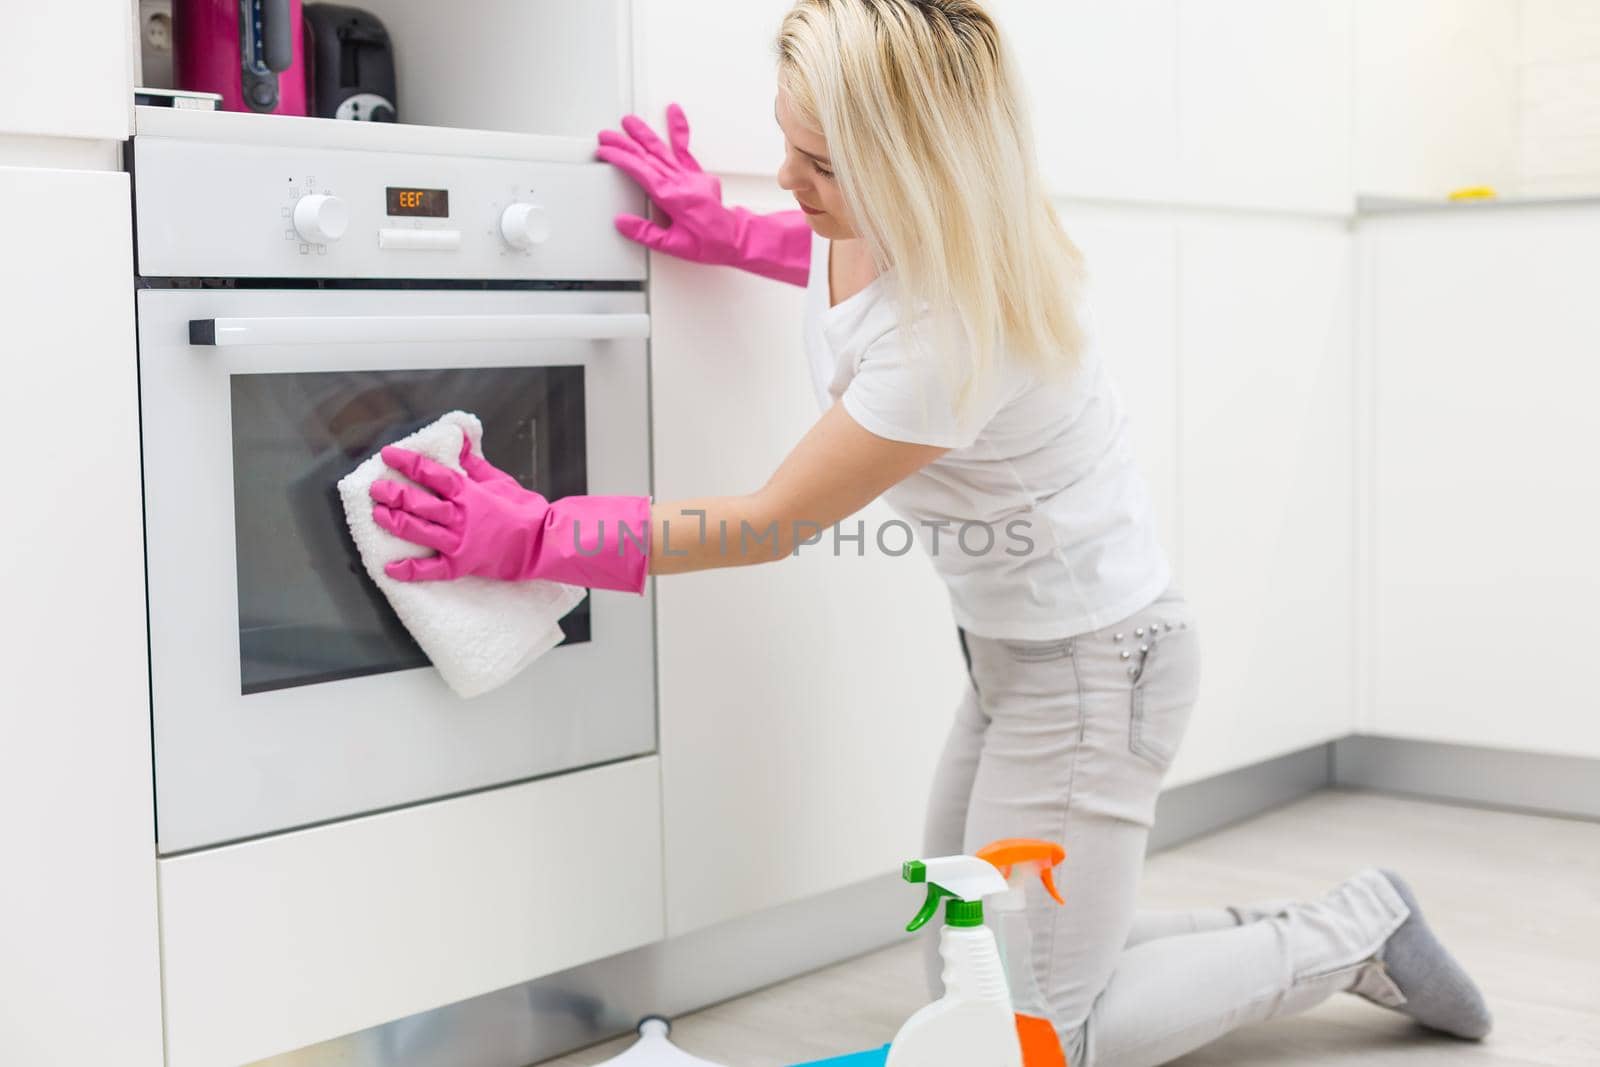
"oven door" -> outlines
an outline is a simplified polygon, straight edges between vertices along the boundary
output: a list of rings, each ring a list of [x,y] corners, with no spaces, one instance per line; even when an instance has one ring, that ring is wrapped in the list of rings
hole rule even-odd
[[[443,684],[358,563],[334,484],[377,449],[457,408],[482,418],[487,458],[545,495],[646,493],[649,489],[647,327],[643,293],[610,291],[142,290],[138,296],[153,726],[160,851],[168,854],[654,752],[656,741],[651,597],[594,591],[562,622],[566,638],[508,685],[471,700],[459,699]]]

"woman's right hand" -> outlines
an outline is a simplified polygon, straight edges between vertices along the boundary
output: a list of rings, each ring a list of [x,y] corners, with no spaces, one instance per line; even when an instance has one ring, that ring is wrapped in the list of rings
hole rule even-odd
[[[596,157],[617,167],[636,181],[669,219],[665,226],[631,214],[616,215],[616,227],[624,236],[656,250],[698,263],[734,266],[803,287],[808,281],[812,232],[800,210],[763,216],[723,205],[720,180],[704,171],[689,150],[689,125],[681,108],[675,102],[667,108],[669,147],[638,115],[623,116],[623,132],[601,130]]]

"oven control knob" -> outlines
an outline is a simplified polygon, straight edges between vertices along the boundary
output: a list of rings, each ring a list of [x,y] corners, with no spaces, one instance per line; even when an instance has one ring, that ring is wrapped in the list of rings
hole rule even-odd
[[[299,198],[293,210],[293,226],[302,239],[310,243],[323,244],[338,241],[348,229],[349,214],[345,203],[337,196],[322,194],[310,194]]]
[[[542,206],[529,203],[515,203],[506,208],[501,215],[500,224],[501,236],[513,249],[526,250],[546,241],[550,235],[550,227],[547,214]]]

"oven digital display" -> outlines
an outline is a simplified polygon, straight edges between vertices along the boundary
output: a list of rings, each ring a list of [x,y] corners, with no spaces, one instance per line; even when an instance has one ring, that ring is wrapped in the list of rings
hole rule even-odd
[[[437,217],[449,217],[449,192],[444,189],[426,189],[402,187],[386,187],[386,207],[388,216]]]

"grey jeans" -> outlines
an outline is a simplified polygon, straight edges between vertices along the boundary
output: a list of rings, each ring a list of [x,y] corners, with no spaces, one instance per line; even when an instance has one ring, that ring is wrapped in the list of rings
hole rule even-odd
[[[1072,1067],[1152,1067],[1169,1061],[1242,1025],[1305,1010],[1339,991],[1353,991],[1393,1007],[1404,1000],[1373,955],[1409,912],[1389,882],[1375,870],[1362,871],[1315,900],[1262,902],[1194,912],[1144,912],[1136,909],[1136,892],[1159,788],[1187,729],[1200,682],[1198,632],[1189,605],[1175,587],[1146,608],[1104,629],[1054,641],[1006,641],[962,633],[970,680],[935,777],[924,843],[926,856],[969,853],[1000,837],[1042,838],[1064,844],[1068,857],[1056,876],[1067,905],[1058,907],[1036,886],[1030,888],[1026,913],[1036,977]],[[935,923],[926,934],[928,981],[934,997],[942,993]]]

